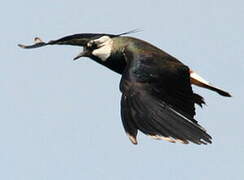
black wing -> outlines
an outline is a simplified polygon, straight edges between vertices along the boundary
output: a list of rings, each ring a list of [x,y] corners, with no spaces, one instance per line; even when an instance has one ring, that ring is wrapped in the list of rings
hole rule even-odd
[[[138,130],[156,139],[163,139],[172,142],[178,141],[184,143],[188,143],[188,141],[198,144],[204,144],[211,143],[211,136],[208,135],[203,127],[201,127],[193,117],[195,113],[194,103],[197,103],[202,100],[200,96],[193,93],[190,83],[190,76],[188,67],[184,65],[174,58],[166,54],[136,50],[131,50],[127,47],[124,51],[124,55],[127,62],[127,66],[122,76],[122,79],[120,83],[120,89],[122,93],[121,108],[122,121],[126,132],[133,144],[137,144],[136,136]]]

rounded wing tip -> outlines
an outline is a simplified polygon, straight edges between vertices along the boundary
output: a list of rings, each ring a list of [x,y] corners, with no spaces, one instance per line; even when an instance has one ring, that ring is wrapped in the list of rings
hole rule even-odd
[[[127,133],[127,135],[132,143],[135,145],[139,144],[138,143],[136,137],[136,136],[131,135]]]
[[[47,43],[43,42],[40,38],[36,37],[35,39],[34,37],[34,44],[30,45],[28,45],[18,44],[19,47],[26,49],[38,48],[44,46],[48,45],[50,43]]]
[[[21,44],[17,44],[17,46],[21,48],[25,48],[25,45]]]

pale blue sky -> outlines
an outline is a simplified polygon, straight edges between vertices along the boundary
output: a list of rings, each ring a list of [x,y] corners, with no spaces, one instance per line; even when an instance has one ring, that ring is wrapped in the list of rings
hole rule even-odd
[[[131,179],[136,180],[161,179],[180,180],[184,179],[191,180],[239,180],[244,178],[244,123],[243,119],[244,111],[243,107],[244,49],[244,2],[240,0],[231,1],[225,0],[201,0],[141,1],[63,1],[57,0],[27,1],[14,1],[10,0],[1,2],[0,12],[1,28],[0,94],[1,98],[0,105],[1,112],[0,129],[0,180],[70,180],[83,179],[120,180]],[[153,43],[176,57],[216,85],[233,93],[233,98],[224,98],[215,93],[205,90],[194,88],[196,92],[204,96],[208,105],[203,109],[197,108],[197,114],[196,119],[206,128],[213,138],[213,144],[206,146],[174,144],[163,141],[155,141],[139,133],[139,146],[133,146],[124,133],[120,117],[120,97],[119,86],[120,76],[85,58],[73,63],[72,59],[82,48],[65,46],[48,47],[32,50],[23,50],[17,47],[17,43],[31,43],[34,37],[39,36],[45,40],[55,39],[72,33],[93,32],[120,33],[139,27],[145,31],[132,35]]]

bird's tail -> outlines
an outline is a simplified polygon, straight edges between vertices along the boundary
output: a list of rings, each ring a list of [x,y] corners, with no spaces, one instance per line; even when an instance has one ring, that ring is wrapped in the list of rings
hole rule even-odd
[[[231,97],[230,93],[227,92],[211,85],[210,84],[209,82],[205,80],[195,72],[191,70],[190,71],[190,76],[191,84],[193,84],[200,87],[208,89],[214,91],[223,96],[230,97]]]

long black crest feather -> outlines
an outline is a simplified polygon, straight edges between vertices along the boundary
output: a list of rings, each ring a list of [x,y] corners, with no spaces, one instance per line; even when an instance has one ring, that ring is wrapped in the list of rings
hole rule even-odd
[[[140,29],[135,29],[128,31],[117,35],[117,36],[121,36],[130,34],[137,33],[143,31]]]

